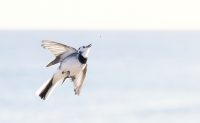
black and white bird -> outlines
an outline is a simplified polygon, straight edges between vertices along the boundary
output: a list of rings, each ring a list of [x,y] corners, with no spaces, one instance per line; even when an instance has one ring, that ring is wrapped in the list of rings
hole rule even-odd
[[[72,47],[59,43],[53,41],[43,40],[42,43],[42,47],[47,49],[52,53],[55,55],[55,59],[47,65],[47,67],[51,66],[55,64],[60,63],[58,70],[57,70],[53,76],[36,91],[36,93],[40,98],[44,100],[48,98],[57,85],[61,82],[63,83],[68,78],[72,80],[74,87],[74,89],[75,95],[79,95],[80,93],[81,88],[86,75],[87,69],[87,62],[88,56],[91,46],[91,44],[88,44],[90,45],[80,47],[78,50]]]

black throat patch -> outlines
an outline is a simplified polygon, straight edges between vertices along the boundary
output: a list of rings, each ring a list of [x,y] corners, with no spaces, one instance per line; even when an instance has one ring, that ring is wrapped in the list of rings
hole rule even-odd
[[[79,62],[83,64],[86,64],[87,60],[87,58],[85,58],[80,54],[79,53],[78,58]]]

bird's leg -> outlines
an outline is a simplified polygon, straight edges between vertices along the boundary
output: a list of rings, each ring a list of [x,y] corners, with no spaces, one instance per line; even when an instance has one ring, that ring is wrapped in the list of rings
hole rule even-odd
[[[67,78],[68,77],[65,77],[62,83],[63,84]]]
[[[69,78],[70,74],[70,71],[62,71],[62,75],[63,74],[66,76],[63,80],[62,85],[66,79]]]

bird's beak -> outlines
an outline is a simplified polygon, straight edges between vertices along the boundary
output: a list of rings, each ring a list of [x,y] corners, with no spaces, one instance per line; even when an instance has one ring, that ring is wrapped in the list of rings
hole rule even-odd
[[[91,44],[90,43],[89,45],[85,47],[89,48],[93,45]]]

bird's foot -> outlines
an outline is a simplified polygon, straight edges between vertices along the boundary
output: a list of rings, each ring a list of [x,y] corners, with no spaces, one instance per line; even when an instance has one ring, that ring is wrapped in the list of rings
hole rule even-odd
[[[68,76],[70,75],[70,71],[62,71],[62,74],[64,74]]]
[[[68,77],[69,79],[70,77],[70,71],[62,71],[62,75],[63,74],[66,76],[63,80],[62,85]]]

